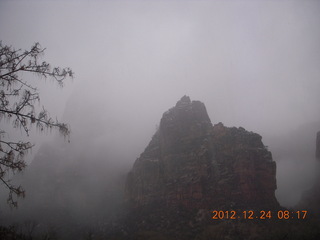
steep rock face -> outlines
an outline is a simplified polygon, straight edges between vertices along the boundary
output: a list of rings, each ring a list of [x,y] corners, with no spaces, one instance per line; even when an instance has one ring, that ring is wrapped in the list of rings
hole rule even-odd
[[[204,104],[198,101],[192,101],[185,95],[175,106],[163,114],[158,131],[154,135],[151,141],[139,158],[135,162],[133,168],[127,177],[126,186],[126,199],[136,207],[155,204],[165,207],[183,206],[190,209],[197,208],[274,208],[280,206],[275,198],[276,180],[276,165],[272,158],[271,154],[262,143],[260,135],[247,131],[242,128],[227,128],[221,123],[212,126]]]

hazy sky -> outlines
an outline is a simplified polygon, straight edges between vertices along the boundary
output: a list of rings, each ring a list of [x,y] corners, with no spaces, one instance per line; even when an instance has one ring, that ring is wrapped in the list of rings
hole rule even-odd
[[[101,101],[106,102],[104,109],[107,113],[109,107],[120,108],[135,120],[142,118],[157,122],[163,111],[172,106],[184,94],[190,95],[191,98],[205,102],[213,123],[221,121],[230,126],[241,125],[250,130],[263,131],[294,128],[304,122],[319,120],[320,86],[320,26],[320,1],[0,1],[0,35],[3,43],[24,49],[38,41],[46,48],[45,59],[56,65],[72,67],[76,74],[76,78],[69,88],[85,91],[84,101]],[[67,90],[61,91],[51,87],[44,91],[42,99],[49,109],[55,108],[55,102],[63,108],[63,101],[56,101],[58,95],[67,96]]]
[[[63,91],[53,84],[40,84],[42,102],[54,116],[62,117],[67,99],[71,98],[68,110],[64,117],[73,124],[74,119],[87,119],[84,127],[91,124],[101,127],[101,131],[92,132],[98,135],[106,132],[113,140],[115,144],[121,144],[124,132],[135,147],[134,139],[144,139],[135,152],[141,152],[150,139],[164,111],[171,107],[186,93],[194,100],[199,100],[204,102],[213,123],[223,122],[227,126],[242,126],[249,130],[262,134],[277,135],[293,130],[303,124],[320,120],[320,1],[171,1],[0,1],[0,38],[4,43],[18,48],[27,49],[35,42],[39,42],[47,49],[44,58],[54,65],[71,67],[75,73],[75,80],[67,84]],[[107,130],[104,129],[104,124],[108,125]]]
[[[85,92],[86,101],[102,101],[106,103],[104,110],[108,111],[111,104],[115,110],[118,106],[129,114],[147,118],[157,113],[156,120],[184,94],[190,95],[192,99],[204,101],[213,122],[221,121],[228,125],[242,125],[252,130],[289,129],[306,122],[320,119],[319,103],[320,75],[320,13],[320,1],[314,1],[0,1],[0,35],[3,43],[24,49],[29,47],[35,42],[40,42],[46,49],[45,59],[56,65],[72,67],[76,74],[76,79],[70,88]],[[56,88],[48,87],[43,90],[42,101],[54,112],[58,103],[61,110],[67,90],[61,91]]]

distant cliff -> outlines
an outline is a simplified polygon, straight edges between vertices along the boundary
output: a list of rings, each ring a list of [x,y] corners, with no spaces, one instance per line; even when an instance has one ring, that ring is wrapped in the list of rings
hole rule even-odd
[[[300,202],[297,204],[296,208],[302,208],[307,209],[314,214],[314,215],[319,216],[320,212],[320,205],[319,207],[320,199],[320,168],[319,164],[316,164],[315,179],[313,186],[302,194]],[[317,160],[320,160],[320,130],[317,134],[316,143],[316,156]]]
[[[261,140],[261,136],[253,132],[249,132],[242,128],[229,128],[220,123],[213,126],[207,113],[205,105],[199,101],[191,101],[189,97],[185,96],[180,99],[175,106],[163,114],[159,128],[145,150],[135,162],[133,167],[127,177],[125,190],[127,202],[131,203],[133,207],[140,207],[155,204],[160,208],[182,206],[189,209],[202,208],[212,208],[221,209],[238,208],[263,209],[280,207],[275,197],[276,183],[276,163],[272,160],[272,156]]]

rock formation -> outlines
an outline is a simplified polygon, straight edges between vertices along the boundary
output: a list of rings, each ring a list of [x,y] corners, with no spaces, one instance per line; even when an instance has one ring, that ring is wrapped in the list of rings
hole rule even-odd
[[[132,169],[128,175],[125,188],[127,201],[137,208],[157,204],[157,208],[182,206],[188,209],[226,209],[235,208],[264,210],[280,207],[275,197],[276,183],[276,164],[272,159],[272,155],[263,144],[260,135],[247,131],[243,128],[229,128],[220,123],[213,126],[207,113],[205,105],[199,101],[191,101],[189,97],[185,96],[180,99],[175,106],[163,114],[159,128],[145,150],[135,162]]]

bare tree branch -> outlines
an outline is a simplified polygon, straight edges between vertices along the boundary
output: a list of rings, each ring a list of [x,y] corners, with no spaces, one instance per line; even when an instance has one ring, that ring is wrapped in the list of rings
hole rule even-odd
[[[39,43],[35,43],[29,50],[23,51],[20,49],[16,50],[10,46],[4,45],[0,42],[0,121],[4,119],[9,119],[13,124],[13,128],[22,128],[28,137],[30,128],[34,123],[39,130],[56,128],[65,137],[70,135],[70,128],[66,123],[62,123],[57,120],[53,120],[46,109],[42,108],[38,113],[34,104],[40,101],[39,93],[32,83],[26,81],[21,78],[21,72],[36,74],[38,77],[51,78],[61,86],[63,86],[64,80],[68,77],[73,78],[74,74],[70,68],[51,67],[51,65],[45,61],[39,62],[40,57],[44,54],[45,49]],[[16,186],[11,183],[9,176],[25,169],[26,165],[24,158],[27,153],[33,146],[30,142],[19,141],[15,142],[5,140],[5,131],[0,129],[0,181],[6,186],[9,191],[8,202],[10,206],[17,207],[17,197],[25,197],[25,192],[21,186]]]

